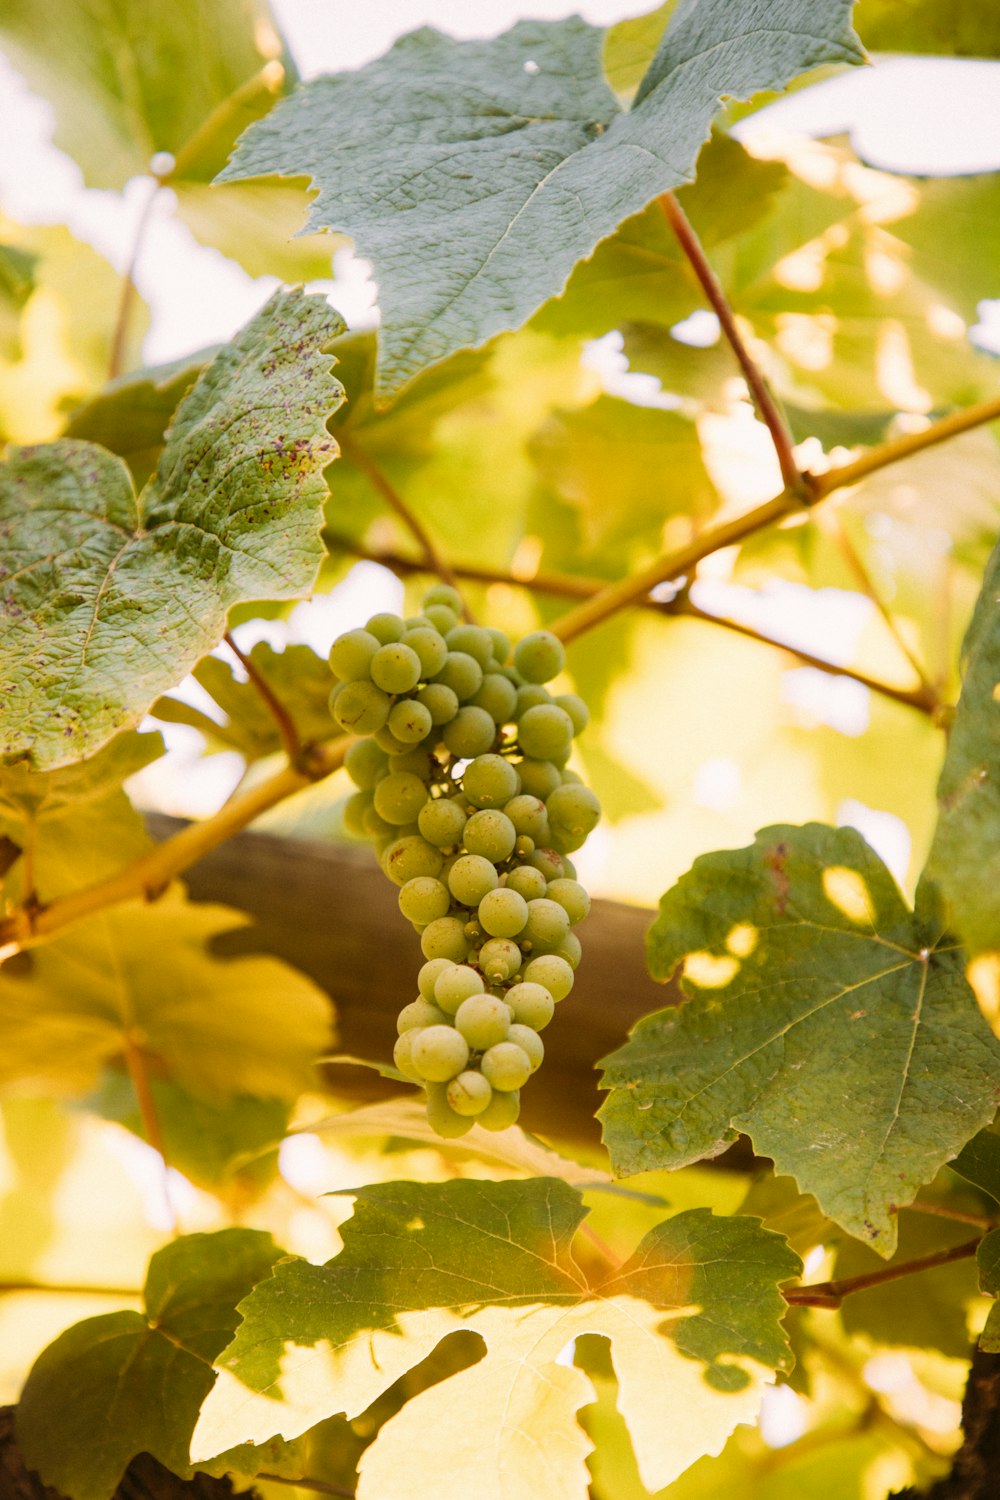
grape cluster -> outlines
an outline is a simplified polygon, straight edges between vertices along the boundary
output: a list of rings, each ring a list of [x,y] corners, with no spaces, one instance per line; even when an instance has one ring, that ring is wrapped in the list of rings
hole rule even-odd
[[[564,650],[558,638],[545,630],[526,635],[513,650],[504,632],[461,622],[459,595],[442,584],[425,594],[420,615],[405,620],[384,612],[337,638],[329,655],[336,682],[330,708],[342,729],[361,736],[348,750],[344,764],[358,789],[344,807],[347,831],[374,842],[384,872],[399,886],[399,907],[420,935],[425,962],[419,974],[419,995],[399,1015],[394,1061],[401,1074],[427,1088],[429,1121],[439,1135],[457,1138],[477,1123],[498,1131],[518,1119],[520,1089],[543,1060],[541,1032],[572,987],[582,949],[573,928],[588,912],[590,901],[567,856],[581,846],[601,814],[597,798],[566,765],[574,738],[588,722],[587,706],[575,694],[551,695],[546,686],[564,667]]]

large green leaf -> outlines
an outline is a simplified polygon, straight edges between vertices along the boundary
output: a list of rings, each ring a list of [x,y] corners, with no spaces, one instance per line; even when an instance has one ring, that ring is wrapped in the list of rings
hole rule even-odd
[[[241,1305],[243,1324],[220,1359],[218,1382],[205,1404],[191,1448],[196,1461],[243,1441],[296,1435],[332,1412],[359,1413],[452,1331],[471,1328],[488,1348],[481,1362],[422,1393],[386,1425],[362,1461],[359,1498],[391,1495],[403,1472],[412,1500],[466,1500],[471,1492],[499,1500],[580,1500],[587,1494],[586,1439],[573,1420],[576,1409],[593,1397],[587,1376],[556,1358],[579,1333],[595,1332],[611,1339],[621,1402],[645,1484],[652,1489],[668,1482],[704,1452],[718,1452],[731,1429],[757,1409],[763,1384],[787,1361],[778,1284],[798,1271],[799,1259],[754,1219],[717,1219],[704,1208],[679,1214],[649,1232],[627,1263],[598,1287],[588,1286],[571,1256],[571,1241],[583,1215],[579,1194],[562,1182],[544,1178],[520,1183],[457,1181],[432,1186],[400,1182],[359,1189],[340,1255],[323,1267],[288,1260]]]
[[[977,1262],[980,1290],[995,1298],[1000,1297],[1000,1230],[995,1229],[984,1237],[978,1249]],[[995,1302],[990,1309],[980,1342],[982,1348],[989,1353],[1000,1353],[1000,1303]]]
[[[212,348],[159,367],[141,368],[111,382],[97,395],[74,412],[65,429],[64,437],[95,443],[126,460],[137,489],[141,489],[155,471],[174,412],[205,366],[218,352],[218,348]]]
[[[323,299],[279,292],[205,371],[178,409],[156,473],[137,498],[125,462],[95,445],[69,440],[15,451],[0,473],[0,548],[8,561],[2,596],[9,622],[0,686],[6,707],[1,755],[30,756],[38,770],[60,766],[94,752],[118,730],[136,724],[159,693],[176,683],[225,632],[227,609],[241,599],[294,597],[309,590],[322,554],[318,531],[324,487],[320,471],[335,450],[324,421],[341,396],[322,347],[340,326]]]
[[[115,737],[92,756],[49,772],[35,772],[23,761],[0,765],[0,826],[29,817],[36,819],[53,817],[71,807],[105,797],[121,785],[123,781],[162,755],[164,748],[162,737],[157,733],[140,734],[130,731]]]
[[[0,973],[0,1024],[5,1040],[0,1062],[0,1086],[84,1093],[93,1088],[104,1063],[119,1060],[126,1043],[142,1051],[153,1074],[163,1074],[212,1103],[251,1093],[261,1098],[292,1098],[311,1085],[313,1062],[330,1044],[331,1014],[328,1000],[307,978],[281,962],[265,955],[223,960],[212,955],[211,941],[245,921],[243,914],[224,907],[186,902],[169,894],[153,905],[131,903],[96,917],[32,955],[27,974],[6,966]]]
[[[939,917],[926,898],[910,913],[884,865],[853,830],[812,825],[764,829],[751,848],[704,855],[663,899],[648,942],[650,972],[664,982],[681,966],[689,1002],[641,1021],[624,1047],[605,1060],[604,1086],[613,1091],[602,1108],[606,1141],[618,1174],[685,1164],[718,1152],[738,1129],[750,1135],[757,1150],[814,1195],[825,1213],[887,1256],[896,1244],[896,1212],[994,1114],[1000,1094],[1000,1045],[989,1031],[963,974],[962,953],[946,940]]]
[[[269,1234],[249,1229],[228,1229],[179,1239],[151,1257],[144,1293],[145,1312],[118,1312],[87,1319],[67,1330],[37,1358],[21,1395],[17,1415],[17,1437],[27,1463],[49,1484],[78,1500],[110,1500],[131,1458],[146,1451],[182,1478],[193,1474],[187,1451],[198,1411],[212,1384],[211,1361],[225,1345],[238,1323],[237,1304],[270,1270],[282,1253]],[[225,1467],[252,1474],[261,1469],[302,1471],[284,1444],[227,1455]]]
[[[964,670],[963,685],[938,787],[939,817],[927,871],[940,884],[949,903],[954,926],[971,951],[1000,949],[1000,910],[996,895],[1000,878],[1000,545],[996,547],[988,565],[981,593],[963,645]]]
[[[982,57],[1000,57],[1000,14],[993,5],[983,5],[980,0],[908,0],[902,5],[899,0],[859,0],[855,14],[855,21],[865,46],[871,50],[922,54]]]
[[[524,322],[541,303],[562,289],[574,264],[656,195],[689,180],[720,99],[782,87],[804,70],[821,63],[859,63],[864,57],[848,23],[850,0],[832,0],[820,16],[807,0],[687,0],[678,7],[630,112],[622,113],[601,71],[602,32],[575,18],[556,23],[523,22],[493,41],[456,42],[426,28],[401,39],[389,53],[360,71],[313,80],[253,127],[219,180],[274,174],[307,175],[320,192],[310,211],[309,226],[345,231],[374,263],[384,317],[380,353],[380,388],[391,394],[426,365]]]

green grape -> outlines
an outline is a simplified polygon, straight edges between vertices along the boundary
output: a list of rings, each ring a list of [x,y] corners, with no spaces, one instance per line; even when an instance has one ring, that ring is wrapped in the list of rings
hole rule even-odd
[[[479,903],[478,920],[483,930],[493,937],[514,938],[522,932],[528,917],[528,904],[522,896],[508,886],[490,891]]]
[[[495,867],[487,858],[474,854],[467,854],[459,857],[448,873],[449,889],[457,901],[468,907],[478,907],[484,896],[496,888],[499,879]]]
[[[427,925],[421,935],[421,949],[425,958],[447,957],[455,964],[462,964],[467,956],[468,946],[462,921],[454,916],[446,916],[436,919]]]
[[[360,739],[348,747],[344,759],[344,766],[355,785],[362,790],[371,790],[375,784],[388,770],[388,758],[372,739]]]
[[[470,699],[481,687],[483,679],[483,672],[478,662],[466,653],[450,651],[443,667],[435,676],[434,681],[449,687],[454,691],[460,702]]]
[[[420,614],[404,618],[403,622],[404,628],[404,634],[415,629],[434,628],[432,623],[423,612]]]
[[[593,792],[581,783],[568,782],[555,789],[545,803],[553,830],[583,841],[599,821],[601,809],[599,801]]]
[[[574,736],[581,734],[589,724],[590,716],[589,710],[584,700],[575,694],[556,695],[553,700],[555,704],[564,710],[572,721]]]
[[[544,874],[530,865],[522,865],[509,872],[505,878],[505,888],[516,891],[526,902],[546,896],[547,884]]]
[[[544,897],[528,902],[528,915],[524,929],[520,936],[522,946],[529,942],[535,949],[552,950],[557,948],[568,934],[570,924],[567,912],[558,902]]]
[[[515,715],[517,719],[531,707],[551,703],[553,699],[545,687],[535,684],[524,684],[516,690]]]
[[[342,691],[338,694],[334,709],[334,717],[342,729],[357,734],[370,734],[383,728],[386,722],[391,704],[389,696],[369,680],[353,680],[344,684]]]
[[[503,811],[513,824],[518,835],[526,836],[538,844],[546,844],[549,836],[549,822],[545,804],[539,799],[528,794],[521,793],[503,805]]]
[[[430,748],[430,740],[411,747],[398,754],[391,755],[388,759],[388,774],[408,772],[418,776],[425,783],[434,779],[441,769]]]
[[[433,726],[440,726],[451,721],[458,711],[459,705],[458,697],[454,690],[442,682],[430,682],[418,692],[416,701],[428,710]]]
[[[489,808],[500,807],[514,799],[519,782],[518,774],[511,764],[500,755],[490,753],[479,755],[469,763],[462,777],[462,792],[476,808]],[[466,708],[463,713],[472,711]]]
[[[525,860],[535,850],[535,843],[533,839],[523,834],[519,834],[516,839],[513,853],[516,860]]]
[[[386,723],[383,727],[374,733],[375,743],[389,756],[393,757],[409,753],[413,746],[402,740],[398,739]]]
[[[343,823],[345,831],[351,836],[358,839],[366,839],[368,835],[364,820],[372,806],[372,793],[368,791],[358,791],[347,798],[343,805]]]
[[[466,814],[454,799],[439,798],[425,803],[418,816],[418,825],[421,835],[431,843],[439,847],[447,847],[460,844],[466,821]]]
[[[460,707],[455,717],[443,728],[442,737],[446,746],[452,754],[460,758],[477,757],[492,749],[497,734],[496,725],[486,710],[472,706]]]
[[[424,963],[418,973],[418,987],[421,997],[428,1001],[433,1003],[436,998],[435,988],[437,979],[455,966],[451,960],[444,958],[437,958]]]
[[[393,882],[400,886],[419,876],[439,876],[444,859],[439,850],[418,835],[403,835],[393,841],[382,856],[382,867]],[[426,954],[427,958],[440,955]]]
[[[544,1045],[536,1030],[527,1025],[515,1022],[509,1029],[507,1040],[520,1047],[528,1057],[532,1068],[532,1072],[536,1071],[544,1059]]]
[[[554,1001],[548,989],[536,982],[524,981],[514,985],[506,992],[505,999],[508,1005],[512,1010],[515,1023],[528,1027],[537,1032],[542,1030],[550,1021],[554,1012]]]
[[[503,1092],[519,1090],[527,1080],[532,1071],[531,1058],[515,1043],[501,1041],[484,1052],[480,1065],[482,1073],[495,1090]],[[412,1047],[413,1064],[419,1068],[421,1064],[418,1054],[419,1039],[427,1036],[429,1032],[422,1032]]]
[[[511,1019],[510,1009],[503,999],[484,994],[469,996],[462,1002],[455,1015],[455,1026],[474,1051],[483,1051],[505,1040],[509,1031]]]
[[[393,1049],[393,1060],[396,1067],[406,1078],[414,1082],[423,1082],[422,1077],[415,1067],[412,1057],[412,1046],[418,1031],[409,1029],[402,1032],[397,1039]]]
[[[464,1001],[470,997],[483,993],[484,985],[481,975],[473,968],[465,964],[459,964],[451,967],[439,976],[434,988],[434,1002],[449,1015],[454,1015]]]
[[[446,1139],[457,1138],[466,1135],[476,1121],[472,1116],[463,1116],[454,1110],[448,1101],[446,1088],[442,1085],[436,1086],[427,1086],[427,1120],[436,1134]]]
[[[540,759],[557,760],[568,755],[572,740],[572,722],[567,713],[552,702],[531,707],[518,717],[518,741],[521,749],[526,756]]]
[[[458,1114],[464,1117],[474,1117],[481,1114],[488,1106],[493,1096],[492,1088],[479,1071],[467,1070],[461,1073],[447,1085],[446,1096],[451,1108]]]
[[[519,1091],[494,1092],[491,1100],[484,1111],[476,1117],[475,1123],[490,1131],[501,1131],[515,1124],[519,1114]]]
[[[398,1034],[436,1024],[448,1024],[448,1018],[445,1012],[431,1002],[421,997],[408,1004],[401,1010],[397,1019],[397,1030]]]
[[[433,726],[429,709],[409,697],[395,703],[390,710],[387,726],[397,739],[408,744],[414,744],[424,740],[429,734]]]
[[[429,606],[438,605],[443,605],[451,609],[459,616],[462,611],[462,599],[456,588],[447,584],[439,583],[434,585],[423,594],[422,604],[425,609]]]
[[[421,663],[421,678],[426,679],[432,677],[441,669],[447,659],[448,648],[441,634],[432,626],[423,626],[407,631],[402,642],[415,652]]]
[[[547,882],[562,878],[566,875],[565,863],[561,856],[553,849],[545,847],[537,848],[527,857],[526,863],[540,872]]]
[[[584,919],[589,912],[591,903],[589,894],[577,880],[562,878],[549,883],[545,893],[548,898],[557,902],[566,910],[571,925],[575,925]]]
[[[427,787],[422,779],[411,772],[391,773],[377,783],[373,794],[375,809],[388,823],[405,824],[416,820],[420,810],[428,799]]]
[[[504,863],[510,856],[517,836],[514,826],[505,814],[495,809],[483,809],[472,814],[466,824],[464,834],[465,847],[471,853],[478,854],[496,864]]]
[[[556,950],[557,955],[564,959],[574,971],[578,966],[582,957],[582,948],[579,938],[571,931]]]
[[[420,657],[411,647],[401,642],[381,646],[372,659],[370,665],[372,681],[386,692],[392,694],[408,693],[417,686],[422,674]]]
[[[511,642],[508,636],[501,630],[491,627],[487,627],[488,634],[490,635],[493,647],[493,656],[496,663],[501,666],[508,661],[511,651]]]
[[[521,780],[522,793],[537,797],[544,802],[549,795],[561,784],[561,776],[559,770],[549,761],[526,758],[516,763]]]
[[[574,978],[573,970],[566,960],[554,954],[545,954],[532,958],[525,967],[523,977],[525,982],[537,983],[548,991],[556,1003],[565,998],[573,988]]]
[[[490,938],[480,949],[478,960],[481,971],[490,984],[501,984],[513,978],[520,968],[522,961],[522,953],[517,943],[510,939],[500,938]]]
[[[442,636],[446,636],[448,632],[458,624],[459,618],[455,611],[444,605],[432,605],[425,607],[424,614],[434,627]]]
[[[572,861],[564,853],[561,857],[563,868],[563,878],[578,880],[578,875],[576,869]]]
[[[460,623],[447,633],[446,640],[449,651],[462,652],[474,658],[484,672],[493,662],[493,643],[488,630],[478,626]]]
[[[558,675],[565,665],[565,650],[560,639],[548,631],[540,630],[523,637],[516,645],[514,651],[514,665],[527,683],[545,683]]]
[[[380,817],[372,804],[365,812],[363,816],[364,835],[376,844],[381,841],[387,844],[397,840],[400,836],[400,830],[395,826],[390,824]]]
[[[424,1080],[431,1082],[445,1082],[454,1077],[465,1068],[469,1054],[468,1043],[452,1025],[440,1024],[420,1030],[416,1035],[411,1050],[412,1063]]]
[[[365,630],[376,637],[381,644],[390,644],[400,641],[403,637],[405,630],[404,623],[400,617],[391,613],[384,612],[375,615],[366,623]]]
[[[491,716],[497,725],[513,722],[516,716],[517,691],[509,680],[501,673],[489,670],[484,676],[481,687],[471,700],[472,705],[485,709]]]
[[[371,661],[380,648],[380,643],[377,637],[365,630],[355,629],[339,636],[334,642],[329,654],[329,665],[334,674],[343,682],[360,681],[369,679]]]
[[[436,878],[424,876],[411,879],[399,891],[398,902],[401,912],[409,921],[425,926],[436,919],[447,915],[451,905],[451,900],[447,887]]]

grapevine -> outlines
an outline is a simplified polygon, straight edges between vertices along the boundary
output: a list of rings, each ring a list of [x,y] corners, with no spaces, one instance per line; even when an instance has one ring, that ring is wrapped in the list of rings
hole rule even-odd
[[[587,707],[576,694],[552,694],[547,687],[565,666],[563,644],[548,630],[533,631],[514,646],[502,631],[460,622],[461,597],[443,583],[425,593],[420,615],[406,619],[383,612],[338,637],[330,651],[332,713],[342,729],[361,735],[346,753],[345,766],[357,789],[345,806],[347,831],[374,843],[383,871],[398,886],[400,910],[420,935],[425,962],[418,976],[419,995],[399,1014],[393,1059],[400,1074],[426,1088],[428,1121],[441,1137],[460,1137],[476,1123],[497,1131],[518,1119],[521,1088],[543,1060],[542,1031],[572,987],[582,948],[573,928],[586,916],[591,902],[568,856],[580,848],[600,817],[599,801],[568,765],[574,739],[588,724]]]

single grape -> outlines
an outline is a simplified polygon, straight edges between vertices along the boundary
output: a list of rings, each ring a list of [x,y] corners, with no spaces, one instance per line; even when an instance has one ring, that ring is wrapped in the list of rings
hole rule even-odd
[[[470,699],[481,687],[483,679],[483,672],[478,662],[466,653],[460,652],[449,652],[444,665],[433,680],[453,689],[460,702]]]
[[[482,684],[470,701],[472,705],[486,709],[498,726],[512,722],[516,716],[517,691],[509,680],[501,673],[489,670],[484,676]]]
[[[381,646],[377,637],[365,630],[356,629],[342,634],[334,642],[329,654],[329,665],[334,674],[343,682],[367,680],[370,676],[370,663]]]
[[[451,903],[449,891],[440,881],[431,877],[416,877],[405,884],[399,891],[398,902],[402,914],[410,921],[424,926],[448,913]]]
[[[344,759],[344,766],[355,785],[362,790],[371,790],[375,784],[388,771],[388,757],[373,740],[365,738],[357,741],[348,747]]]
[[[422,836],[436,846],[443,848],[460,844],[466,821],[466,814],[453,799],[439,798],[425,803],[418,816],[418,827]]]
[[[558,675],[565,665],[565,650],[560,639],[548,631],[540,630],[523,637],[514,648],[514,665],[526,681],[532,683],[545,683]]]
[[[589,912],[591,904],[590,897],[585,888],[576,880],[562,878],[551,881],[548,885],[545,893],[548,898],[559,903],[566,911],[571,925],[575,925],[584,919]]]
[[[405,627],[403,620],[399,616],[389,613],[380,613],[375,615],[367,622],[365,629],[377,639],[382,645],[398,642],[403,638]]]
[[[416,687],[422,676],[421,660],[416,651],[401,641],[380,647],[371,660],[370,667],[372,681],[386,692],[392,694],[407,693]]]
[[[371,734],[383,728],[386,722],[391,704],[389,696],[369,680],[353,680],[344,684],[343,689],[337,696],[333,714],[340,727],[351,733],[362,734]]]
[[[497,734],[496,725],[486,710],[469,705],[460,708],[454,718],[444,726],[442,736],[445,744],[451,753],[460,758],[477,757],[492,749]]]
[[[473,1117],[461,1115],[453,1109],[448,1100],[446,1088],[442,1085],[435,1086],[431,1085],[427,1087],[427,1120],[436,1134],[447,1139],[460,1137],[466,1134],[476,1122]]]
[[[488,630],[475,625],[459,623],[446,635],[446,643],[450,651],[462,652],[474,658],[484,671],[493,663],[493,643]]]
[[[478,920],[483,930],[492,937],[513,938],[518,936],[524,928],[528,918],[529,906],[523,897],[508,886],[490,891],[480,901],[478,909]]]
[[[535,843],[533,839],[523,834],[519,834],[516,839],[513,854],[515,859],[519,861],[525,860],[535,850]]]
[[[368,791],[358,791],[347,798],[343,806],[343,823],[345,831],[351,836],[358,839],[366,839],[368,835],[364,819],[372,807],[372,793]]]
[[[501,1131],[515,1124],[519,1114],[519,1091],[494,1092],[490,1104],[475,1118],[475,1123],[490,1131]]]
[[[387,726],[397,739],[406,744],[414,744],[423,740],[429,735],[433,726],[430,712],[426,706],[411,698],[404,698],[394,704],[389,713]]]
[[[543,847],[537,847],[527,858],[526,863],[540,872],[545,879],[547,883],[565,876],[566,872],[564,860],[554,849]]]
[[[505,1040],[511,1023],[511,1012],[504,1000],[485,994],[472,995],[463,1001],[455,1014],[455,1026],[474,1051],[483,1051]]]
[[[422,996],[402,1008],[397,1019],[397,1028],[398,1034],[436,1024],[448,1024],[448,1018],[445,1012]]]
[[[493,627],[487,627],[493,646],[493,656],[496,663],[501,666],[508,661],[511,651],[511,643],[509,637],[502,631]]]
[[[503,805],[503,811],[513,824],[518,835],[528,836],[535,844],[547,844],[549,835],[549,821],[545,803],[529,794],[521,793]]]
[[[430,1002],[434,1002],[436,997],[435,987],[437,980],[441,974],[447,972],[455,966],[452,961],[445,958],[437,958],[424,963],[418,973],[418,986],[421,997]]]
[[[516,1044],[502,1040],[484,1052],[480,1066],[483,1075],[496,1090],[503,1092],[519,1090],[527,1080],[532,1071],[531,1058]],[[429,1031],[418,1033],[418,1039],[413,1045],[412,1054],[414,1065],[420,1069],[422,1065],[418,1052],[420,1040],[438,1029],[430,1027]]]
[[[556,1003],[565,998],[572,989],[574,981],[573,970],[566,960],[554,954],[543,954],[531,959],[524,969],[524,981],[538,984],[549,992]]]
[[[414,1082],[422,1082],[422,1076],[417,1070],[412,1058],[412,1046],[418,1032],[413,1029],[408,1029],[399,1034],[393,1049],[393,1060],[396,1067],[406,1078]]]
[[[528,1057],[533,1072],[537,1070],[544,1058],[544,1045],[536,1030],[525,1024],[515,1023],[509,1027],[507,1040],[521,1048]]]
[[[448,874],[449,889],[458,902],[471,908],[478,907],[484,896],[497,887],[499,877],[493,864],[486,858],[473,854],[465,854],[458,859]]]
[[[468,851],[482,856],[495,864],[504,863],[510,856],[517,836],[514,826],[505,814],[495,809],[483,809],[472,814],[467,821],[464,833],[465,846]]]
[[[424,614],[438,632],[444,637],[458,623],[459,617],[455,611],[444,605],[433,605],[425,606]]]
[[[461,1073],[447,1085],[447,1100],[453,1110],[459,1115],[465,1117],[474,1117],[482,1114],[489,1104],[493,1096],[492,1088],[479,1071],[467,1070]]]
[[[513,978],[520,968],[522,961],[522,953],[517,943],[510,939],[500,938],[491,938],[481,947],[478,958],[479,967],[489,983],[497,985]]]
[[[456,588],[448,584],[440,583],[434,585],[426,591],[422,598],[422,605],[425,609],[429,606],[443,605],[451,609],[458,616],[462,611],[462,599]]]
[[[571,719],[565,711],[553,703],[529,707],[518,719],[518,741],[521,749],[526,756],[540,759],[555,760],[567,757],[571,744],[573,728]]]
[[[566,712],[573,724],[574,736],[581,734],[586,728],[590,719],[589,711],[585,702],[577,694],[563,694],[555,696],[553,701]]]
[[[411,1048],[412,1063],[423,1079],[430,1082],[445,1082],[454,1077],[464,1069],[468,1060],[469,1048],[465,1040],[453,1026],[441,1024],[425,1028],[417,1032]]]
[[[453,916],[445,916],[436,919],[427,925],[421,935],[421,949],[426,959],[447,958],[456,964],[464,963],[468,950],[468,942],[465,935],[463,921]]]
[[[578,937],[571,931],[556,950],[557,955],[562,958],[575,970],[578,966],[582,957],[582,946]]]
[[[420,810],[428,799],[427,787],[421,778],[411,772],[390,774],[377,783],[374,792],[374,807],[381,817],[392,824],[405,824],[416,820]]]
[[[593,792],[581,783],[568,782],[555,789],[546,800],[546,806],[553,831],[583,841],[599,821],[601,809],[599,801]]]
[[[435,758],[430,747],[432,741],[426,740],[398,754],[393,754],[388,757],[388,775],[407,772],[418,776],[423,782],[428,783],[440,773],[442,768]]]
[[[521,779],[521,788],[522,792],[536,797],[543,801],[562,783],[559,770],[549,761],[526,758],[516,763]]]
[[[480,754],[470,762],[462,776],[463,793],[476,808],[500,807],[512,800],[518,800],[515,795],[519,782],[518,774],[511,764],[498,754]],[[543,816],[545,807],[540,805]],[[466,708],[463,713],[472,711]]]
[[[421,663],[421,678],[426,679],[433,677],[442,667],[447,659],[448,648],[441,634],[431,626],[422,626],[408,631],[403,638],[403,643],[415,652]]]
[[[432,726],[439,727],[453,719],[459,708],[458,698],[453,689],[440,682],[431,682],[419,690],[416,696],[416,702],[426,708],[430,715]]]
[[[481,975],[465,963],[452,966],[440,975],[435,985],[434,994],[435,1003],[450,1016],[454,1015],[462,1004],[470,997],[483,994],[484,985]]]
[[[515,715],[517,719],[531,707],[551,703],[552,698],[547,689],[537,684],[522,684],[516,691]]]
[[[524,981],[514,985],[506,992],[505,999],[508,1005],[512,1008],[514,1020],[517,1024],[526,1026],[537,1032],[542,1030],[550,1021],[554,1012],[554,1001],[550,992],[542,985],[536,982]]]
[[[522,946],[529,942],[535,950],[554,950],[560,945],[569,932],[570,923],[567,911],[557,902],[544,897],[528,903],[528,914],[526,924],[520,936]]]
[[[402,835],[389,845],[382,857],[382,867],[393,882],[400,886],[419,876],[439,876],[444,859],[439,850],[418,835]],[[425,955],[430,957],[439,955]]]
[[[530,865],[522,865],[509,872],[505,878],[505,888],[516,892],[524,898],[525,902],[546,896],[547,882],[544,874]]]
[[[392,731],[387,723],[374,732],[374,739],[377,745],[390,757],[406,754],[413,748],[411,744],[399,739]]]
[[[390,824],[380,817],[372,804],[364,814],[363,823],[365,835],[376,845],[381,842],[385,844],[391,843],[400,837],[400,831],[398,827]]]

